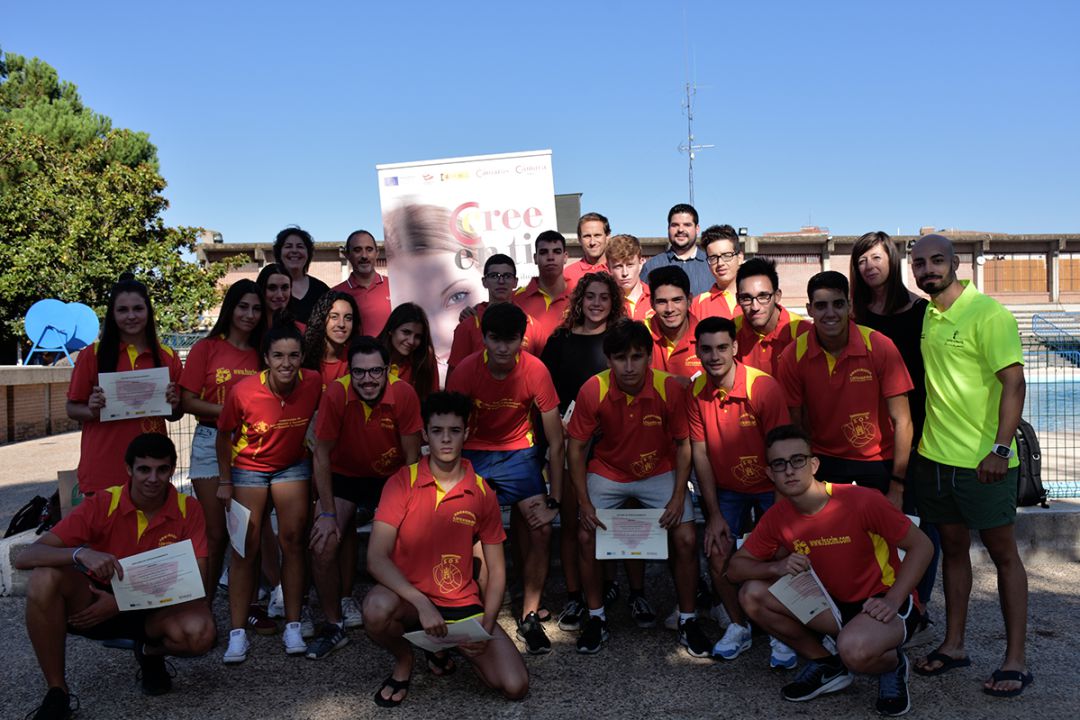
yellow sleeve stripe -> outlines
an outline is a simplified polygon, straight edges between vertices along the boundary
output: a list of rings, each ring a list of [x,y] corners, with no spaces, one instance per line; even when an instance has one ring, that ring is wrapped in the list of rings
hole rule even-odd
[[[107,516],[111,516],[117,509],[119,505],[122,493],[122,486],[113,486],[106,489],[106,491],[111,495],[109,507],[107,512]]]
[[[804,334],[796,337],[796,348],[795,352],[796,362],[799,362],[808,350],[809,333],[804,333]]]
[[[415,486],[418,478],[418,472],[419,464],[415,463],[409,466],[410,480],[410,487]]]
[[[755,382],[759,377],[768,376],[768,373],[752,367],[746,366],[746,391],[748,401],[752,401],[752,389]]]
[[[599,384],[599,393],[598,402],[602,402],[604,400],[610,389],[610,370],[604,370],[596,376]]]
[[[870,336],[874,329],[860,325],[856,325],[862,337],[865,346],[868,351],[872,351],[873,350]]]
[[[187,502],[190,497],[186,494],[182,493],[178,493],[177,498],[179,511],[182,517],[186,519],[187,515]]]
[[[652,370],[652,383],[655,390],[660,397],[662,401],[667,402],[667,390],[666,381],[671,375],[665,372],[656,370]]]
[[[703,373],[694,379],[692,390],[693,396],[697,397],[703,392],[707,384],[707,376]]]

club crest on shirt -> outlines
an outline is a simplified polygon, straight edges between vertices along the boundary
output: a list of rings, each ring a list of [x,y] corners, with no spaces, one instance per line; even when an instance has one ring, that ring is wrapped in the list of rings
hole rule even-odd
[[[159,417],[148,417],[141,420],[141,429],[143,433],[149,433],[166,434],[166,429],[163,419]]]
[[[384,417],[380,419],[380,427],[384,429],[391,430],[395,430],[395,424],[393,419],[389,417]]]
[[[158,540],[158,547],[164,547],[175,543],[179,541],[179,537],[173,533],[167,533],[160,536]]]
[[[464,576],[460,567],[461,556],[454,554],[444,554],[440,563],[433,568],[433,578],[440,591],[444,594],[449,594],[462,587]]]
[[[637,460],[631,464],[631,468],[635,475],[639,477],[647,477],[656,466],[658,459],[658,451],[652,451],[648,453],[642,453]]]
[[[870,412],[863,412],[851,414],[849,422],[842,425],[843,432],[850,445],[857,448],[865,446],[873,440],[876,435],[876,427],[869,421]]]
[[[756,416],[750,412],[744,412],[740,414],[739,421],[740,427],[755,427],[758,423]]]
[[[743,485],[750,486],[757,484],[766,479],[764,474],[764,470],[759,463],[757,454],[748,456],[740,456],[738,465],[733,466],[731,471],[734,478]]]
[[[662,420],[661,416],[653,414],[645,414],[642,419],[642,425],[646,427],[658,427],[662,425]]]
[[[257,435],[262,435],[267,433],[270,429],[270,425],[266,422],[261,420],[256,422],[250,426],[250,433]]]
[[[464,525],[471,527],[475,527],[477,523],[476,515],[472,511],[466,510],[459,510],[454,513],[452,517],[452,522]]]
[[[400,465],[398,448],[394,447],[387,450],[372,462],[372,468],[377,473],[385,475],[389,473]]]
[[[809,555],[810,551],[810,547],[809,544],[802,540],[797,539],[793,541],[793,549],[795,553],[803,555]]]
[[[220,385],[228,383],[232,377],[232,373],[231,369],[225,368],[216,368],[215,379],[216,384]]]
[[[855,368],[849,375],[849,382],[853,383],[862,382],[869,382],[873,380],[873,375],[872,371],[866,368]]]

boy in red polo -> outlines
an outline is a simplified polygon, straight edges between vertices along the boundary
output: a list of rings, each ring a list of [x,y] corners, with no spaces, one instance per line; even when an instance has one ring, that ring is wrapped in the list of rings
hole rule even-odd
[[[355,299],[360,317],[361,326],[368,335],[376,336],[381,332],[391,312],[390,289],[390,281],[376,270],[376,263],[379,253],[375,237],[367,230],[356,230],[347,237],[343,252],[352,269],[348,279],[331,289],[349,294]]]
[[[708,519],[703,544],[715,590],[731,621],[722,638],[712,647],[713,658],[733,660],[751,646],[751,630],[738,600],[737,588],[725,578],[726,565],[733,548],[732,538],[742,537],[744,515],[753,508],[758,518],[772,506],[775,495],[765,470],[765,434],[773,428],[788,423],[788,414],[783,392],[776,380],[762,371],[748,367],[734,359],[737,350],[735,323],[728,318],[708,317],[696,326],[697,349],[705,372],[695,379],[688,393],[688,416],[694,465]],[[794,652],[774,638],[771,643],[770,667],[789,669],[797,662]]]
[[[447,367],[447,377],[460,362],[470,355],[484,349],[481,325],[483,314],[489,306],[500,303],[513,301],[517,283],[516,266],[512,258],[504,254],[494,254],[485,261],[484,267],[483,284],[488,291],[488,301],[480,303],[473,308],[474,312],[463,313],[464,317],[455,329]],[[546,340],[538,323],[529,317],[522,345],[523,349],[535,355],[540,356],[535,348],[543,345]]]
[[[700,247],[706,252],[706,260],[715,282],[707,291],[696,296],[692,300],[690,310],[699,320],[709,317],[733,318],[740,313],[736,298],[736,275],[743,258],[738,234],[731,225],[712,225],[703,232],[700,241]]]
[[[535,356],[520,351],[527,319],[523,311],[514,304],[498,304],[488,309],[481,322],[486,350],[467,357],[451,377],[447,389],[470,396],[474,404],[465,454],[477,471],[495,488],[501,505],[511,505],[511,532],[522,553],[524,596],[522,615],[517,634],[524,640],[530,654],[550,653],[551,645],[540,623],[538,613],[549,564],[551,524],[559,509],[562,489],[563,450],[563,428],[558,409],[558,396],[546,366]],[[550,444],[549,463],[550,495],[546,492],[542,472],[544,463],[534,438],[532,419],[534,408],[539,413],[545,435]]]
[[[652,367],[681,378],[684,385],[689,384],[690,378],[700,372],[701,364],[695,349],[694,330],[698,321],[689,311],[690,281],[685,271],[673,264],[656,268],[649,277],[650,298],[653,314],[646,322],[654,341],[652,353]]]
[[[457,393],[437,392],[428,397],[423,408],[424,440],[430,444],[430,456],[398,471],[387,482],[375,517],[368,552],[368,570],[379,584],[366,595],[363,610],[367,634],[377,644],[391,652],[395,661],[393,671],[374,695],[376,704],[386,707],[398,706],[406,697],[414,664],[413,647],[402,637],[405,632],[421,628],[434,637],[446,636],[448,623],[475,617],[493,639],[459,647],[485,684],[509,699],[522,699],[528,691],[529,677],[520,653],[497,622],[505,587],[504,533],[499,505],[494,492],[460,454],[468,434],[470,399]],[[487,570],[487,582],[482,594],[473,574],[473,546],[479,541]],[[430,668],[438,668],[441,676],[455,669],[446,651],[426,654]]]
[[[420,458],[421,433],[420,403],[414,389],[407,383],[388,376],[389,354],[386,347],[370,336],[356,338],[349,350],[350,374],[327,386],[320,403],[315,432],[314,477],[318,498],[311,535],[312,572],[327,622],[307,648],[308,659],[320,659],[349,643],[344,630],[363,626],[362,615],[352,594],[357,564],[357,510],[365,523],[374,516],[386,479],[404,465],[415,463]]]
[[[569,306],[571,287],[564,273],[566,258],[566,242],[564,236],[552,229],[539,234],[536,239],[534,258],[540,274],[515,293],[513,302],[538,324],[540,332],[540,343],[529,351],[539,356],[547,339],[562,324]]]
[[[776,377],[776,362],[781,352],[801,334],[809,330],[809,323],[799,316],[790,312],[780,304],[782,294],[774,262],[765,258],[755,257],[742,264],[738,269],[736,283],[737,290],[736,299],[743,313],[736,317],[738,351],[736,359],[748,366],[761,370]]]
[[[812,330],[802,335],[780,355],[777,376],[785,390],[792,422],[810,430],[813,449],[821,464],[820,475],[832,482],[854,483],[875,488],[886,494],[894,505],[900,509],[913,432],[907,395],[914,387],[900,353],[886,335],[851,322],[847,278],[839,272],[829,271],[812,276],[808,284],[808,310],[814,321]]]
[[[608,635],[602,591],[602,577],[596,557],[596,527],[604,527],[597,517],[597,509],[614,509],[635,498],[644,508],[664,508],[659,523],[668,530],[674,554],[674,572],[679,609],[679,638],[691,656],[707,657],[710,645],[696,619],[695,602],[697,559],[693,511],[687,489],[691,460],[683,387],[675,377],[649,367],[653,339],[644,324],[626,319],[618,321],[604,337],[604,352],[612,368],[588,379],[579,392],[568,428],[571,478],[579,500],[581,577],[590,614],[577,644],[578,653],[597,654]],[[631,601],[643,596],[643,588],[630,587]],[[587,445],[598,435],[591,460],[587,460]],[[659,268],[654,275],[669,269]]]
[[[642,282],[640,277],[645,260],[642,256],[640,240],[632,235],[620,234],[612,237],[609,242],[607,252],[609,271],[622,291],[626,315],[633,320],[643,321],[652,314],[648,285]]]
[[[65,640],[68,633],[97,639],[128,638],[136,641],[135,656],[142,670],[141,681],[144,694],[157,695],[170,692],[172,682],[164,661],[165,655],[190,657],[205,654],[214,644],[216,632],[213,618],[206,600],[198,599],[158,609],[120,612],[109,583],[114,574],[123,575],[118,559],[189,539],[205,580],[207,549],[201,505],[191,497],[178,493],[171,483],[177,459],[175,446],[167,436],[149,432],[138,436],[129,445],[123,459],[131,479],[124,485],[107,488],[86,499],[14,560],[18,569],[31,570],[26,603],[26,625],[49,690],[34,717],[40,720],[70,717],[69,693],[65,678]]]
[[[761,627],[793,648],[806,662],[794,680],[780,691],[785,700],[799,702],[844,689],[852,683],[850,671],[878,675],[877,712],[889,716],[903,715],[910,709],[908,661],[901,647],[918,624],[919,613],[913,592],[932,556],[933,546],[925,535],[877,492],[855,486],[834,485],[816,480],[817,460],[811,453],[809,437],[795,425],[776,427],[766,435],[768,472],[780,496],[729,563],[728,574],[732,582],[743,582],[739,597],[748,615]],[[770,586],[787,575],[797,575],[812,568],[838,611],[839,619],[831,612],[822,612],[804,624],[770,592]],[[821,642],[825,634],[834,638],[837,654],[831,654]],[[907,553],[901,562],[900,549]]]

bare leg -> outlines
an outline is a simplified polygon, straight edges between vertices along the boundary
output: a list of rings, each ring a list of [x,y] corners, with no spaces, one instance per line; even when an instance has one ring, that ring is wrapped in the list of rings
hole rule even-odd
[[[205,521],[208,550],[208,560],[207,575],[205,579],[205,589],[207,600],[212,604],[215,597],[222,570],[225,552],[229,545],[225,519],[225,507],[216,495],[219,477],[207,478],[191,479],[196,496],[202,508]]]
[[[158,654],[185,657],[193,657],[205,654],[212,648],[216,640],[216,630],[214,620],[208,605],[203,600],[195,600],[155,611],[146,621],[145,628],[148,642],[144,652],[148,655]]]
[[[560,556],[564,574],[567,593],[581,592],[581,585],[579,563],[578,532],[578,504],[576,494],[572,492],[567,492],[561,502],[560,518],[561,522],[560,529]]]
[[[344,542],[328,542],[320,552],[311,551],[312,571],[322,608],[327,620],[332,623],[340,623],[342,619],[340,602],[342,595],[340,556],[345,553]],[[339,537],[343,540],[350,524],[350,518],[355,509],[355,505],[341,498],[334,498]]]
[[[544,586],[549,568],[551,529],[550,523],[534,529],[528,526],[518,511],[520,522],[524,525],[526,541],[521,550],[523,557],[523,567],[522,571],[524,590],[522,617],[539,610]]]
[[[739,596],[746,613],[752,620],[772,636],[782,641],[793,649],[802,657],[808,659],[819,659],[831,655],[821,643],[818,633],[837,634],[839,629],[831,613],[821,613],[812,620],[809,627],[805,626],[794,617],[786,607],[769,592],[770,582],[759,580],[751,580],[744,583],[740,589]]]
[[[578,543],[580,564],[579,569],[587,607],[592,610],[600,610],[603,606],[602,583],[603,573],[600,562],[595,559],[595,531],[587,529],[579,523]]]
[[[881,674],[896,669],[899,662],[899,656],[897,649],[904,637],[904,622],[897,616],[892,617],[887,623],[883,623],[864,613],[860,613],[846,624],[839,632],[837,639],[838,652],[844,665],[853,672],[868,674]]]
[[[271,499],[267,506],[260,536],[260,564],[262,576],[271,589],[281,584],[281,567],[279,543],[271,521],[270,511],[273,504]]]
[[[696,530],[693,522],[689,521],[678,525],[669,533],[674,556],[674,564],[672,570],[675,581],[678,606],[681,613],[694,613],[696,606],[697,571],[698,567],[696,547]]]
[[[496,624],[493,635],[493,639],[489,641],[483,653],[469,658],[476,673],[487,686],[501,693],[508,700],[522,700],[529,690],[529,676],[520,652],[500,626]]]
[[[1000,669],[1026,672],[1025,648],[1028,605],[1028,587],[1026,571],[1017,549],[1014,530],[1015,526],[1011,524],[979,532],[981,539],[997,569],[998,594],[1006,630],[1007,646],[1005,660]],[[1020,688],[1019,681],[995,682],[988,680],[984,687],[1005,691]]]
[[[263,529],[264,512],[268,495],[268,488],[262,487],[235,486],[233,498],[251,511],[245,546],[245,557],[241,557],[233,549],[230,560],[229,597],[230,617],[232,629],[246,628],[249,608],[253,592],[256,585],[256,547]]]
[[[413,647],[403,637],[406,626],[415,624],[419,622],[415,607],[387,588],[378,584],[365,596],[362,611],[365,621],[365,631],[373,642],[389,651],[394,659],[394,667],[391,675],[394,680],[405,681],[410,679],[414,663]],[[406,691],[402,690],[392,694],[387,688],[383,693],[384,698],[399,701],[404,699]]]
[[[730,556],[730,552],[723,554],[715,553],[708,558],[710,573],[714,590],[718,596],[728,616],[733,623],[745,626],[747,619],[742,607],[739,603],[738,586],[732,583],[726,578],[725,574]]]
[[[946,620],[946,630],[945,637],[937,652],[957,659],[965,657],[965,639],[966,621],[972,584],[972,570],[970,558],[970,531],[965,525],[958,523],[943,523],[938,525],[941,540],[942,554],[942,575],[945,598]],[[916,661],[916,667],[927,670],[933,670],[941,666],[941,662],[932,662],[923,657]]]
[[[310,506],[308,480],[272,484],[270,489],[277,512],[278,522],[278,537],[282,553],[282,584],[285,608],[286,622],[299,622],[305,583],[306,534]]]
[[[89,606],[94,601],[89,589],[90,580],[73,568],[38,567],[31,572],[27,589],[26,612],[27,631],[48,687],[56,687],[68,691],[65,679],[65,648],[67,632],[67,618]]]

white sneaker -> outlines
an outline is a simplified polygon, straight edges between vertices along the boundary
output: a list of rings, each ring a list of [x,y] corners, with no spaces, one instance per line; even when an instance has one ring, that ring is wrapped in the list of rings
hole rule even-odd
[[[267,609],[267,615],[271,618],[285,618],[285,610],[284,606],[283,593],[281,585],[277,585],[270,593],[270,598]]]
[[[228,646],[223,656],[223,662],[226,664],[236,664],[245,662],[250,645],[245,629],[240,628],[231,630],[229,635]]]
[[[752,641],[751,627],[730,623],[727,628],[723,637],[715,643],[712,652],[713,659],[733,660],[751,647]]]
[[[291,655],[302,655],[306,653],[307,648],[307,644],[303,638],[301,631],[301,623],[297,622],[292,622],[286,624],[282,637],[286,654]]]
[[[664,625],[665,629],[677,632],[679,623],[679,612],[678,607],[673,609],[671,614],[665,618]]]
[[[350,595],[341,600],[341,610],[343,623],[345,629],[354,629],[363,627],[363,620],[361,610],[355,598]]]
[[[797,655],[793,649],[782,642],[775,638],[770,638],[771,653],[770,654],[770,668],[777,669],[794,669],[798,661]]]
[[[301,634],[304,639],[312,639],[315,635],[315,629],[311,608],[305,605],[301,609],[300,622]]]
[[[834,655],[838,654],[838,649],[835,641],[833,637],[829,635],[824,635],[821,641],[823,646],[830,654]]]

